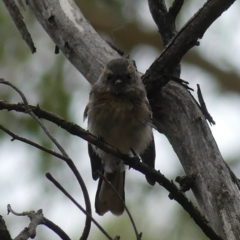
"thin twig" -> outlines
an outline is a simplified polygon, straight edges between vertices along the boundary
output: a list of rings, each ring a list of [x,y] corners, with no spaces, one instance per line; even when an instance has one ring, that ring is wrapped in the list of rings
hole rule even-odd
[[[145,164],[140,162],[138,158],[133,158],[127,155],[123,154],[117,149],[108,144],[103,141],[100,142],[98,138],[74,123],[69,122],[58,116],[54,114],[42,109],[38,106],[36,107],[30,106],[32,110],[37,116],[45,119],[61,127],[70,133],[74,135],[78,136],[94,145],[108,153],[109,153],[123,160],[124,164],[128,165],[132,168],[146,175],[151,175],[153,179],[170,192],[174,200],[176,200],[190,215],[196,223],[209,238],[217,240],[222,240],[211,227],[203,215],[199,211],[174,184],[170,181],[163,175],[159,172],[151,168]],[[0,101],[0,109],[6,109],[10,112],[12,110],[25,113],[25,109],[23,104],[10,104],[6,102]]]
[[[15,140],[15,139],[26,143],[37,148],[50,154],[65,161],[67,161],[70,159],[68,158],[67,158],[62,155],[55,152],[40,145],[25,138],[23,138],[15,134],[4,127],[0,124],[0,129],[7,133],[8,134],[14,138],[11,140]],[[44,218],[42,224],[46,226],[52,230],[63,240],[70,240],[69,236],[59,227],[48,219]],[[21,214],[19,215],[18,213],[14,212],[15,215],[20,216],[25,216]],[[13,213],[13,210],[12,211]]]
[[[65,161],[67,161],[70,159],[63,156],[62,155],[55,152],[42,146],[27,139],[21,137],[13,133],[1,125],[0,124],[0,129],[7,133],[8,134],[14,138],[11,140],[15,140],[16,139],[26,143],[33,146],[50,154]],[[45,222],[41,223],[47,226],[51,229],[57,234],[64,240],[68,240],[70,239],[63,231],[61,232],[62,229],[60,228],[49,220],[45,219],[44,218]]]
[[[135,223],[132,216],[125,203],[125,202],[120,195],[113,186],[102,173],[98,170],[97,169],[98,174],[103,178],[107,185],[111,186],[110,187],[122,202],[124,206],[124,208],[125,208],[128,215],[131,223],[133,227],[136,237],[137,240],[141,240],[142,233],[139,234],[136,227]]]
[[[37,148],[54,156],[63,160],[67,161],[69,158],[66,157],[50,149],[44,147],[28,139],[21,137],[18,135],[5,128],[5,127],[0,124],[0,129],[12,137],[11,141],[18,140],[28,144]]]
[[[178,83],[188,90],[193,91],[195,91],[187,85],[190,85],[188,84],[190,83],[180,78],[173,75],[171,76],[164,75],[164,77],[168,78],[168,79]]]
[[[25,109],[25,112],[31,116],[39,125],[45,133],[49,138],[55,145],[66,159],[63,159],[67,164],[73,172],[82,190],[85,202],[86,208],[89,214],[91,215],[91,205],[89,196],[88,191],[84,182],[79,172],[74,163],[69,157],[63,148],[51,134],[38,117],[37,117],[29,106],[27,99],[23,93],[15,86],[9,82],[3,79],[0,79],[0,83],[7,85],[13,88],[21,97],[23,101]],[[82,235],[80,239],[82,240],[86,240],[87,239],[90,232],[91,226],[91,222],[89,217],[86,217],[86,219],[84,229]]]
[[[10,204],[8,204],[7,207],[8,213],[11,213],[17,216],[27,216],[30,218],[30,222],[27,228],[24,229],[18,236],[13,239],[16,240],[26,240],[30,238],[35,238],[36,234],[36,229],[38,225],[40,225],[43,220],[44,217],[41,209],[36,212],[35,211],[31,211],[27,212],[19,213],[16,212],[12,209]]]
[[[31,50],[32,53],[36,52],[36,49],[34,45],[33,41],[29,32],[23,20],[23,17],[20,12],[17,6],[14,1],[15,0],[3,0],[3,1],[11,16],[14,22],[22,37],[25,41]],[[21,4],[21,1],[18,2]]]
[[[208,111],[204,100],[202,94],[201,89],[199,84],[197,84],[197,92],[198,98],[200,105],[200,109],[201,107],[202,112],[205,117],[209,122],[211,124],[215,125],[215,122],[212,117]]]
[[[27,113],[36,121],[43,130],[45,133],[54,144],[59,150],[62,154],[64,156],[67,158],[69,158],[69,157],[63,148],[51,134],[48,130],[43,124],[39,118],[34,114],[29,106],[27,99],[23,93],[15,86],[11,83],[3,79],[0,79],[0,83],[7,85],[13,88],[21,97],[25,106],[26,112]]]
[[[113,239],[98,223],[87,211],[85,211],[83,207],[68,193],[61,185],[50,173],[46,173],[46,175],[47,179],[51,181],[55,186],[69,198],[82,212],[91,219],[91,220],[99,229],[109,240],[113,240]]]
[[[50,229],[54,232],[63,240],[71,240],[69,236],[58,226],[54,223],[48,219],[44,217],[42,222],[40,223],[43,225],[44,225]]]

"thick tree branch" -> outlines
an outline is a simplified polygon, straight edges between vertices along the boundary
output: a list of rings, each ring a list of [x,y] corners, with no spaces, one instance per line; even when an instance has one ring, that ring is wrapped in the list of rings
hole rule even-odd
[[[194,171],[197,175],[192,189],[202,211],[211,225],[223,239],[237,239],[240,234],[238,215],[240,207],[240,198],[238,189],[231,177],[232,173],[230,172],[221,155],[207,123],[200,109],[196,104],[196,102],[184,88],[174,83],[169,83],[166,87],[162,88],[161,93],[157,100],[161,105],[155,106],[154,113],[154,124],[168,138],[180,160],[183,167],[187,175],[191,175]],[[229,236],[235,236],[235,238],[229,238]],[[229,228],[229,223],[232,227]]]
[[[124,30],[114,31],[114,44],[129,52],[137,45],[149,45],[153,47],[162,51],[163,47],[162,41],[160,41],[159,33],[153,30],[142,28],[141,24],[136,20],[136,21],[124,24]],[[194,67],[194,65],[198,67],[202,68],[202,71],[206,71],[215,77],[220,85],[222,92],[227,91],[240,92],[240,76],[234,68],[233,66],[229,70],[225,70],[215,64],[194,49],[186,54],[183,58],[184,62]],[[101,5],[97,4],[92,4],[86,1],[77,1],[78,4],[84,15],[92,25],[97,31],[106,34],[108,34],[111,38],[113,30],[124,22],[124,18],[122,18],[120,14],[114,12],[110,9],[101,7]],[[172,7],[177,8],[175,4],[179,4],[183,0],[177,0],[173,3]],[[96,12],[99,14],[92,14],[92,12]],[[168,11],[171,12],[171,7]]]
[[[12,239],[9,232],[7,228],[4,220],[2,216],[0,214],[0,239],[8,240],[12,240]]]
[[[160,33],[165,47],[174,36],[175,36],[176,32],[175,23],[176,15],[170,14],[169,13],[167,10],[165,3],[165,0],[148,0],[149,8],[151,12],[153,18],[155,22],[158,27]]]
[[[73,0],[45,0],[41,1],[35,0],[30,0],[28,3],[38,20],[54,42],[69,60],[87,79],[90,83],[94,83],[98,78],[102,69],[111,59],[119,57],[119,54],[112,49],[95,31],[81,13]]]
[[[186,24],[178,33],[172,40],[164,50],[160,56],[151,66],[143,77],[143,81],[145,82],[149,97],[153,94],[158,92],[160,88],[166,84],[170,80],[162,76],[164,75],[172,75],[173,71],[184,55],[194,46],[199,45],[198,41],[202,38],[205,32],[212,23],[225,11],[233,4],[235,0],[208,0],[204,5]]]
[[[172,17],[175,21],[176,19],[176,18],[180,11],[184,2],[184,0],[174,0],[174,1],[172,5],[169,9],[169,13]]]
[[[239,192],[235,183],[231,178],[232,172],[226,167],[218,148],[206,123],[195,102],[190,95],[179,86],[171,83],[161,89],[161,94],[158,90],[168,82],[168,78],[162,76],[174,74],[172,73],[175,67],[180,61],[186,52],[198,42],[198,39],[202,37],[206,30],[216,18],[220,16],[234,1],[223,1],[209,0],[179,32],[165,49],[157,61],[154,62],[143,78],[146,85],[151,102],[154,115],[154,123],[168,138],[179,158],[187,175],[189,175],[193,172],[197,172],[196,180],[192,189],[199,204],[203,212],[214,229],[225,239],[237,239],[240,234],[240,227],[237,218],[240,206],[240,197]]]
[[[177,33],[176,29],[175,24],[176,17],[182,6],[181,2],[182,0],[175,0],[171,8],[171,12],[167,10],[165,3],[165,0],[148,0],[149,8],[153,18],[157,26],[158,26],[159,32],[163,40],[163,43],[165,47],[170,43],[172,39]],[[181,72],[180,62],[174,66],[174,68],[171,73],[172,76],[179,77]],[[148,91],[148,96],[150,101],[150,95]]]

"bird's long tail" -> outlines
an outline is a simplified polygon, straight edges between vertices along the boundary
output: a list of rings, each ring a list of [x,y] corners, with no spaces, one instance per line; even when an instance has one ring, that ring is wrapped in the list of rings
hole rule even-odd
[[[115,215],[121,215],[124,211],[125,191],[124,193],[125,177],[125,171],[123,172],[116,172],[110,173],[104,172],[104,175],[106,178],[112,185],[121,197],[123,199],[121,200],[105,180],[102,178],[99,179],[98,187],[95,200],[95,205],[96,211],[99,215],[103,215],[108,211],[112,212]]]

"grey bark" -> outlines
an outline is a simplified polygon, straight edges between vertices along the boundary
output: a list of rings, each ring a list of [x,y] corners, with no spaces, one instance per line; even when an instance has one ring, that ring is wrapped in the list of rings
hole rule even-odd
[[[73,0],[56,0],[42,1],[29,0],[28,4],[31,8],[37,19],[62,52],[69,60],[83,75],[91,84],[96,81],[102,69],[111,59],[119,57],[118,53],[113,50],[96,32],[84,17],[82,13],[81,13]]]
[[[240,211],[239,190],[233,181],[210,130],[209,126],[199,108],[194,100],[184,88],[178,86],[174,83],[170,83],[162,89],[161,94],[159,98],[159,102],[164,105],[164,110],[158,114],[158,119],[154,122],[158,129],[165,134],[168,138],[180,160],[183,167],[187,175],[196,174],[196,178],[195,183],[192,189],[196,199],[203,213],[210,224],[217,233],[225,239],[240,239],[239,216]]]
[[[161,93],[154,100],[160,103],[162,109],[154,109],[154,122],[160,132],[164,133],[168,138],[179,158],[187,175],[195,172],[198,176],[192,189],[202,211],[216,232],[225,239],[240,239],[240,226],[239,222],[240,210],[240,198],[239,191],[232,179],[206,121],[198,106],[189,93],[183,87],[171,82],[161,88]],[[27,2],[40,23],[56,44],[70,61],[86,78],[90,83],[94,83],[104,65],[110,60],[119,56],[94,30],[84,17],[72,0],[30,0]],[[213,2],[221,4],[221,0]],[[161,150],[161,145],[156,148]]]

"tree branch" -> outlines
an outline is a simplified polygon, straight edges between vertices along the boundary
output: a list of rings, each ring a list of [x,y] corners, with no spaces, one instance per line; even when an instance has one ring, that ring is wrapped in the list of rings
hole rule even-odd
[[[215,141],[202,113],[189,93],[180,86],[176,84],[169,82],[176,66],[188,50],[198,43],[198,39],[200,39],[211,24],[229,7],[234,3],[234,0],[209,0],[188,22],[171,41],[160,56],[151,66],[143,77],[153,111],[154,123],[158,130],[165,134],[172,145],[182,164],[187,176],[193,172],[197,173],[196,181],[192,189],[197,200],[204,214],[217,233],[225,239],[237,239],[240,234],[240,230],[237,211],[240,207],[240,197],[239,192],[234,182],[231,177],[232,174],[226,166],[220,153]]]
[[[32,53],[36,53],[36,49],[33,42],[30,34],[23,20],[23,17],[17,6],[14,1],[15,0],[3,0],[3,1],[11,16],[14,22],[22,37],[25,41],[29,47]]]
[[[175,68],[180,62],[183,56],[194,46],[199,45],[198,40],[202,38],[205,32],[214,21],[225,11],[233,4],[235,0],[208,0],[198,11],[175,36],[164,50],[160,56],[151,66],[143,77],[143,81],[145,82],[147,91],[150,98],[162,88],[169,80],[162,76],[164,75],[172,75]]]
[[[44,225],[50,229],[54,232],[63,240],[71,240],[67,234],[58,226],[54,223],[48,219],[44,217],[42,222],[40,223],[43,225]]]
[[[153,18],[157,26],[158,26],[159,32],[162,38],[164,46],[166,47],[177,33],[176,29],[175,24],[176,17],[181,8],[182,4],[180,4],[180,0],[176,0],[173,4],[171,8],[172,12],[168,11],[165,4],[165,0],[148,0],[149,8]],[[181,70],[180,61],[174,68],[172,71],[171,75],[178,77],[180,76]],[[149,100],[151,101],[149,96],[151,95],[148,93]]]
[[[11,213],[17,216],[27,216],[30,218],[30,222],[27,228],[24,229],[18,236],[13,239],[16,240],[26,240],[30,238],[35,238],[36,234],[36,229],[38,225],[42,222],[43,218],[43,214],[41,209],[36,212],[34,211],[20,213],[16,213],[11,207],[9,203],[7,207],[8,213],[12,212]]]
[[[98,78],[102,69],[111,59],[119,57],[119,54],[110,47],[95,31],[79,10],[74,1],[74,0],[61,1],[57,0],[46,0],[40,1],[36,0],[32,0],[27,2],[34,13],[34,14],[45,30],[66,57],[87,79],[90,83],[94,83]]]
[[[68,192],[64,189],[58,181],[56,181],[50,173],[47,173],[46,176],[48,180],[49,180],[62,192],[79,208],[87,217],[91,219],[91,220],[99,229],[109,240],[113,240],[110,235],[106,232],[90,214],[86,211],[84,209]],[[81,237],[80,240],[82,239]]]
[[[187,92],[184,88],[175,83],[169,83],[166,87],[161,90],[161,94],[156,101],[162,104],[159,107],[155,105],[154,112],[154,125],[168,138],[181,162],[186,174],[189,175],[195,171],[197,175],[192,189],[202,211],[213,228],[224,239],[232,239],[226,236],[239,236],[240,232],[237,210],[240,208],[240,202],[239,191],[232,180],[231,173],[228,168],[221,155],[207,123],[200,109],[190,94],[186,94]],[[232,229],[227,228],[231,223]]]
[[[9,213],[10,212],[15,215],[18,216],[27,216],[30,218],[31,222],[29,225],[29,227],[24,229],[14,240],[24,240],[29,238],[34,238],[36,234],[36,229],[38,225],[42,224],[46,226],[52,230],[63,240],[70,240],[69,236],[59,227],[49,220],[43,216],[42,210],[38,210],[36,214],[34,211],[20,213],[16,213],[11,207],[10,205],[7,206],[8,212]],[[3,236],[2,240],[8,240],[8,238],[4,237]]]
[[[2,216],[0,214],[0,239],[8,240],[12,240],[12,239],[9,232],[7,228],[4,220]]]
[[[212,117],[208,111],[204,100],[202,94],[201,89],[199,84],[197,84],[197,92],[199,103],[200,103],[200,107],[205,117],[209,122],[211,124],[215,125],[215,122]]]
[[[54,156],[63,160],[67,161],[68,159],[68,158],[50,149],[48,149],[28,139],[21,137],[18,135],[12,132],[0,124],[0,129],[12,137],[11,141],[18,140],[28,144],[37,148]]]
[[[37,148],[50,154],[65,161],[65,162],[69,161],[69,158],[55,152],[29,140],[21,137],[15,134],[4,127],[0,124],[0,129],[7,133],[8,134],[13,137],[12,141],[13,140],[17,139],[18,140],[26,143]],[[48,219],[44,218],[41,224],[45,225],[46,226],[51,229],[57,234],[64,240],[70,240],[70,239],[63,230],[56,225]],[[46,175],[49,180],[51,181],[60,189],[68,196],[70,195],[66,192],[67,191],[61,189],[62,188],[61,185],[48,174],[49,175]],[[86,216],[90,218],[92,220],[92,216],[81,207],[80,209],[84,212]],[[84,233],[83,235],[80,239],[85,240],[83,239],[87,239],[87,235],[86,238]],[[27,233],[25,229],[20,235],[22,236],[22,235]],[[0,231],[0,237],[1,235],[2,234],[6,234],[6,231],[2,233]],[[100,225],[97,225],[98,227],[100,226],[100,230],[102,231],[102,227]],[[105,229],[103,233],[105,234]],[[17,215],[16,212],[15,215]]]
[[[193,66],[195,65],[205,71],[214,76],[217,80],[221,87],[223,92],[227,91],[240,92],[240,76],[232,65],[229,70],[225,70],[220,67],[216,66],[213,62],[206,58],[195,49],[191,50],[183,58],[182,64],[184,62]],[[145,29],[141,27],[137,19],[133,22],[124,24],[124,31],[114,31],[114,43],[119,46],[126,51],[129,52],[137,45],[149,45],[161,51],[163,50],[163,45],[159,38],[159,33],[154,30]],[[110,36],[112,35],[112,30],[119,26],[125,19],[118,13],[114,12],[110,9],[101,7],[102,6],[98,4],[94,4],[84,1],[76,1],[82,11],[84,15],[92,25],[98,32],[106,34]],[[177,0],[172,4],[179,2],[183,0]],[[92,12],[98,12],[98,14],[92,14]],[[171,6],[168,11],[171,12]]]
[[[78,136],[101,149],[123,160],[125,164],[138,171],[145,175],[151,176],[153,179],[170,192],[171,198],[175,200],[190,214],[193,219],[210,239],[218,240],[222,240],[222,238],[218,236],[210,226],[204,216],[201,215],[201,214],[179,189],[170,181],[166,178],[160,172],[153,169],[144,163],[140,163],[138,157],[131,157],[127,155],[123,154],[117,149],[113,147],[109,144],[103,141],[99,141],[99,138],[95,136],[73,123],[65,121],[65,120],[55,114],[46,111],[38,107],[29,106],[34,113],[40,118],[50,121],[55,124],[64,129],[73,135]],[[5,109],[9,111],[14,110],[20,112],[25,113],[25,109],[24,104],[10,104],[6,102],[0,102],[0,110]]]
[[[166,5],[164,0],[148,0],[148,3],[150,11],[155,22],[158,28],[164,44],[165,47],[175,35],[177,32],[175,26],[175,22],[176,16],[174,16],[167,11]]]
[[[174,0],[173,4],[172,5],[169,9],[169,13],[172,17],[174,20],[175,21],[177,16],[179,13],[183,5],[184,1],[185,0]]]
[[[196,171],[197,175],[193,191],[201,208],[214,230],[225,239],[237,239],[240,235],[240,230],[238,218],[238,214],[240,207],[240,198],[239,193],[222,158],[218,148],[213,138],[210,130],[200,110],[187,91],[180,86],[169,81],[173,71],[184,55],[189,49],[196,45],[207,29],[230,5],[234,3],[234,0],[209,0],[179,32],[165,49],[159,58],[155,61],[147,72],[143,77],[148,93],[151,99],[151,105],[153,110],[154,122],[158,129],[166,135],[178,156],[182,164],[187,175],[192,172]],[[40,23],[65,55],[82,74],[92,83],[96,81],[103,67],[110,60],[119,56],[114,50],[110,48],[94,30],[85,19],[72,0],[59,1],[57,0],[30,0],[29,5]]]
[[[9,82],[4,80],[5,79],[0,79],[0,84],[4,84],[9,86],[15,90],[21,97],[22,98],[25,110],[25,113],[29,114],[38,124],[45,133],[54,144],[59,150],[65,158],[62,158],[67,164],[72,171],[76,178],[82,190],[86,207],[87,212],[91,215],[91,205],[88,192],[85,184],[79,172],[74,163],[69,157],[63,148],[51,134],[41,121],[34,113],[29,106],[27,99],[23,93],[15,86]],[[86,216],[85,226],[83,230],[83,232],[81,238],[83,240],[87,239],[90,232],[91,224],[90,217]]]

